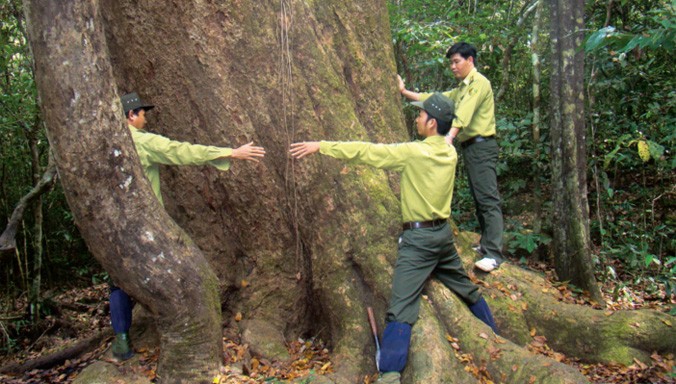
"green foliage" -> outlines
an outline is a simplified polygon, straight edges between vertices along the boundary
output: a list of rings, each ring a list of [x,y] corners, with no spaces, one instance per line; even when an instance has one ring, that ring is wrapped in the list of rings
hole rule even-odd
[[[647,16],[646,25],[640,25],[634,33],[621,31],[613,26],[604,27],[593,33],[588,37],[585,46],[586,52],[593,52],[605,48],[609,48],[620,53],[627,53],[637,48],[644,49],[672,51],[674,49],[676,41],[676,1],[672,0],[671,4],[665,4],[664,8],[658,8],[649,11]]]
[[[549,177],[549,148],[546,137],[539,143],[535,143],[532,137],[532,112],[518,118],[503,117],[498,119],[497,126],[501,151],[500,163],[498,167],[498,176],[505,176],[501,180],[501,191],[516,193],[524,190],[532,185],[532,180],[523,177],[523,171],[527,169],[527,174],[531,176],[538,172],[544,184]]]
[[[673,165],[667,164],[665,156],[666,151],[664,146],[644,137],[633,139],[631,134],[625,134],[616,139],[606,139],[604,147],[615,144],[614,149],[607,153],[604,157],[603,167],[605,171],[610,168],[611,164],[615,163],[623,163],[630,166],[637,166],[641,163],[649,162],[651,159],[659,166],[673,169]],[[637,147],[635,151],[630,150],[633,146]]]
[[[546,246],[553,240],[545,234],[535,232],[531,229],[526,228],[521,223],[515,222],[509,226],[513,229],[504,233],[507,239],[508,252],[513,255],[518,255],[522,254],[531,255],[538,248],[542,246]]]
[[[455,87],[456,83],[448,67],[448,61],[445,57],[446,50],[455,42],[466,41],[478,48],[477,68],[487,76],[494,85],[499,84],[502,76],[501,62],[505,47],[509,45],[513,35],[519,33],[514,25],[519,16],[519,8],[527,3],[522,1],[482,1],[475,10],[472,2],[467,2],[464,6],[454,2],[415,0],[401,0],[397,4],[389,3],[392,33],[398,69],[410,89],[421,91],[442,91]],[[528,92],[522,92],[531,74],[520,72],[517,77],[511,76],[510,88],[516,91],[508,93],[507,99],[513,100],[523,106],[529,103]],[[529,68],[531,62],[526,37],[517,40],[511,66],[513,67]]]
[[[604,245],[600,251],[601,260],[621,260],[635,283],[640,281],[663,285],[668,292],[674,292],[675,280],[673,262],[669,263],[676,250],[673,210],[673,188],[675,181],[676,159],[670,151],[676,142],[676,118],[673,113],[676,99],[673,69],[673,51],[676,34],[676,1],[649,1],[642,4],[630,2],[622,5],[620,18],[610,18],[613,25],[599,29],[587,38],[585,46],[590,67],[595,73],[594,82],[588,86],[597,97],[590,115],[590,123],[596,128],[598,138],[591,156],[592,162],[602,158],[602,166],[599,174],[601,187],[596,198],[600,201],[601,215],[592,222],[596,240]]]
[[[7,198],[17,201],[20,196],[30,189],[31,183],[30,159],[26,135],[27,131],[33,124],[37,116],[36,93],[29,54],[21,22],[16,13],[20,11],[20,5],[12,2],[2,3],[0,14],[3,21],[0,27],[0,71],[3,75],[0,79],[0,87],[2,91],[0,98],[0,138],[2,145],[0,155],[1,164],[0,177],[3,187],[3,213],[7,213]],[[24,178],[16,179],[11,176],[20,174]]]

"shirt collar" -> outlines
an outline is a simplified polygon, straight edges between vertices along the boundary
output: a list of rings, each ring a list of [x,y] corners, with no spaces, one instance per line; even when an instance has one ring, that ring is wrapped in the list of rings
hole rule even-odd
[[[445,136],[439,135],[435,135],[427,137],[422,141],[426,142],[431,143],[441,142],[445,142]]]
[[[133,132],[134,131],[142,132],[146,132],[147,131],[141,130],[139,129],[130,124],[128,124],[128,128]]]
[[[464,85],[468,85],[472,82],[474,75],[474,74],[478,72],[475,66],[462,81],[462,82]]]

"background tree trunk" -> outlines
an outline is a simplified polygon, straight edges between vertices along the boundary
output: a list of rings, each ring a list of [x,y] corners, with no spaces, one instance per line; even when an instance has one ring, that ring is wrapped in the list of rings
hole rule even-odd
[[[114,84],[97,0],[73,1],[26,1],[24,5],[29,27],[29,38],[35,61],[35,73],[45,121],[65,193],[81,233],[94,255],[120,286],[148,308],[158,319],[163,353],[160,358],[159,373],[164,382],[188,382],[209,381],[219,366],[222,350],[220,312],[216,277],[195,245],[166,214],[153,194],[138,165],[138,159],[123,121],[118,91]]]
[[[510,78],[509,74],[511,65],[511,60],[514,49],[518,41],[519,37],[523,35],[521,29],[524,23],[533,11],[537,8],[540,1],[538,0],[531,3],[525,3],[516,22],[516,26],[517,30],[513,32],[513,34],[504,52],[501,65],[502,67],[502,77],[499,88],[495,95],[495,101],[499,103],[502,99],[510,84]]]
[[[43,241],[43,216],[42,197],[39,195],[33,203],[33,217],[34,221],[33,230],[33,245],[34,253],[32,267],[32,272],[30,276],[29,301],[29,309],[31,320],[36,323],[40,318],[41,296],[42,267],[43,249],[42,243]],[[31,156],[31,165],[32,173],[31,177],[32,185],[38,185],[42,178],[40,166],[40,156],[38,146],[38,135],[41,122],[36,120],[30,128],[26,129],[26,133],[29,144]]]
[[[551,99],[552,180],[554,209],[554,222],[561,225],[554,225],[553,247],[555,254],[555,263],[558,277],[588,291],[593,299],[600,303],[604,302],[595,279],[589,230],[589,209],[587,197],[586,166],[586,146],[584,112],[584,51],[580,48],[584,37],[583,28],[584,0],[550,0],[553,54],[552,56]]]
[[[540,167],[541,144],[542,108],[542,98],[541,94],[542,86],[541,76],[542,72],[542,63],[541,56],[544,51],[540,36],[544,15],[543,9],[546,5],[545,0],[538,0],[537,2],[532,29],[531,38],[532,75],[533,111],[532,136],[535,149],[535,158],[537,167],[533,171],[533,188],[536,198],[534,202],[534,208],[535,214],[533,226],[534,232],[540,233],[542,228],[542,190],[540,179],[542,174]]]
[[[50,153],[48,164],[42,176],[37,184],[24,196],[20,200],[17,204],[5,228],[0,236],[0,260],[4,262],[6,255],[10,255],[15,252],[16,246],[16,235],[20,225],[24,218],[23,216],[26,208],[42,195],[48,191],[53,186],[57,177],[56,166]]]

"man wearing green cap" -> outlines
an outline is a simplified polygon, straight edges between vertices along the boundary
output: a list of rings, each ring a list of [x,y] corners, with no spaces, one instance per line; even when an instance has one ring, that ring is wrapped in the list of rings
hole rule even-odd
[[[160,188],[160,165],[210,165],[222,171],[228,170],[230,166],[230,159],[239,159],[257,162],[265,153],[264,148],[253,146],[252,142],[235,149],[194,144],[176,141],[143,130],[146,123],[145,113],[155,107],[146,103],[134,92],[120,97],[123,109],[144,173],[151,185],[152,189],[159,201],[163,204]],[[112,346],[113,356],[119,360],[126,360],[133,356],[128,334],[132,320],[132,300],[123,290],[112,284],[109,298],[111,322],[116,336]]]
[[[480,225],[481,233],[480,243],[475,249],[482,258],[475,263],[476,267],[486,272],[491,272],[503,262],[502,251],[503,220],[500,195],[498,189],[496,168],[499,152],[498,144],[495,139],[496,129],[493,92],[489,80],[477,71],[475,67],[477,53],[475,48],[468,43],[460,42],[450,47],[445,56],[451,61],[450,67],[459,84],[455,89],[443,93],[456,103],[456,116],[448,136],[449,144],[455,139],[460,145],[469,182],[470,191],[475,203],[476,215]],[[426,100],[432,93],[418,93],[406,89],[403,80],[399,76],[399,89],[401,94],[412,100]]]
[[[447,144],[445,138],[454,117],[454,102],[437,92],[422,102],[411,103],[420,108],[416,123],[418,134],[425,140],[390,145],[359,142],[303,142],[291,144],[290,154],[299,159],[317,152],[336,158],[364,164],[401,173],[401,203],[403,231],[399,239],[398,256],[394,271],[392,291],[386,316],[386,325],[382,338],[380,359],[378,365],[381,373],[378,383],[400,383],[400,373],[406,365],[412,326],[418,318],[421,293],[425,282],[432,273],[446,286],[462,298],[476,316],[497,332],[489,307],[481,295],[477,286],[471,282],[462,265],[455,247],[453,234],[448,221],[450,211],[457,159],[455,148]]]

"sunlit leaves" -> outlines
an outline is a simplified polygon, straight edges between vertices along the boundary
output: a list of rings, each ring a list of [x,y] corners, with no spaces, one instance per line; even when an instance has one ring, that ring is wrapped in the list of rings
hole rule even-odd
[[[642,140],[639,140],[637,144],[639,157],[644,161],[642,162],[646,162],[650,160],[650,154],[649,147],[646,141]]]
[[[676,42],[676,2],[672,2],[663,8],[653,10],[649,15],[651,22],[658,27],[637,28],[637,32],[627,32],[621,31],[612,26],[604,27],[593,33],[588,37],[585,46],[586,52],[591,52],[603,48],[609,48],[617,51],[621,53],[626,53],[636,48],[657,50],[658,49],[669,51],[674,49]]]

